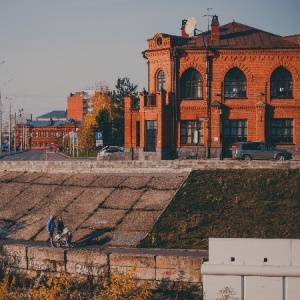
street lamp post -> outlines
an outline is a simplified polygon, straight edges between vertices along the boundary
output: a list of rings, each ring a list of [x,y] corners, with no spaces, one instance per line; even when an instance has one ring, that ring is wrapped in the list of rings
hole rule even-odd
[[[13,80],[11,79],[9,80],[3,84],[0,88],[0,157],[2,154],[2,112],[3,114],[2,108],[1,95],[1,91],[3,87],[11,81]],[[4,61],[2,61],[0,64],[0,65],[2,64],[6,62]]]
[[[2,109],[1,94],[1,90],[0,92],[0,156],[2,156]]]
[[[9,145],[9,155],[11,152],[11,102],[12,98],[5,97],[7,98],[4,98],[10,101],[9,106],[9,143],[8,141]]]

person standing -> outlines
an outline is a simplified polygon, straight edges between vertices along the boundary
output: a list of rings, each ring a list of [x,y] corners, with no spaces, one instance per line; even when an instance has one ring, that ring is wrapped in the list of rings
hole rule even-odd
[[[56,227],[55,221],[55,217],[52,215],[50,215],[50,217],[48,221],[47,220],[47,224],[46,228],[49,234],[49,235],[48,239],[46,243],[50,241],[51,246],[53,246],[53,234]]]
[[[62,234],[64,229],[64,224],[61,216],[59,216],[57,222],[57,233]]]

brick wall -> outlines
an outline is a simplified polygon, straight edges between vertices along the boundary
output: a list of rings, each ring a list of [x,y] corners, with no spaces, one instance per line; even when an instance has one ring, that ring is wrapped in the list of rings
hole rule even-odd
[[[195,120],[199,118],[209,118],[209,124],[205,123],[203,130],[203,144],[199,146],[200,153],[204,157],[218,158],[221,150],[221,144],[220,121],[242,119],[247,120],[247,141],[268,141],[270,134],[270,122],[271,118],[285,119],[289,118],[293,119],[293,143],[279,146],[283,148],[288,148],[299,155],[300,139],[300,71],[299,48],[273,49],[248,48],[238,47],[214,49],[209,52],[212,68],[211,72],[210,91],[205,87],[206,81],[206,50],[202,48],[185,49],[184,54],[175,59],[173,55],[173,48],[176,44],[170,36],[165,37],[159,33],[148,41],[149,47],[145,55],[148,60],[148,83],[149,89],[148,93],[160,100],[161,96],[157,90],[157,73],[162,70],[165,75],[165,93],[176,95],[175,102],[166,101],[150,107],[141,106],[139,112],[135,109],[134,119],[141,122],[141,146],[143,151],[145,135],[144,124],[145,120],[157,120],[159,125],[157,131],[157,150],[164,154],[164,149],[175,149],[180,157],[185,157],[195,145],[185,146],[180,144],[180,120]],[[270,92],[270,81],[272,72],[280,66],[285,68],[291,73],[293,80],[293,98],[271,99]],[[180,86],[179,81],[182,75],[188,68],[193,68],[199,72],[203,80],[203,98],[195,100],[180,99]],[[223,84],[226,73],[233,67],[239,68],[246,77],[247,92],[246,97],[233,99],[225,98],[223,90]],[[135,143],[136,129],[128,125],[125,129],[125,147],[136,147]],[[212,104],[215,100],[223,105],[224,112],[221,118],[215,108],[211,108],[211,114],[207,110],[207,103]],[[167,114],[163,106],[170,102],[175,110],[172,112],[176,123],[174,127],[172,116]],[[125,110],[125,122],[130,122],[126,119],[133,117],[129,106]],[[162,37],[162,44],[157,46],[156,41],[158,37]],[[206,153],[208,147],[212,147],[211,154]],[[173,63],[178,58],[176,67]],[[141,104],[144,99],[142,94]]]

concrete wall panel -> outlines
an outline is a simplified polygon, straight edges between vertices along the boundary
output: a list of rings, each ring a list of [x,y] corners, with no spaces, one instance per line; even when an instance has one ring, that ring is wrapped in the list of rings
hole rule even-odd
[[[217,239],[211,238],[209,241],[209,262],[213,264],[221,264],[254,265],[274,265],[278,266],[280,265],[289,266],[291,262],[290,255],[290,240],[278,239]]]
[[[295,277],[285,278],[285,300],[294,300],[296,296],[300,298],[300,278]]]
[[[130,267],[149,268],[155,268],[155,260],[154,255],[146,254],[137,254],[139,255],[133,254],[135,255],[127,254],[111,253],[109,256],[110,264],[113,268],[113,266],[118,267]]]
[[[156,267],[159,269],[187,269],[200,270],[202,263],[203,258],[189,257],[168,256],[162,256],[158,255],[156,258]]]
[[[205,276],[203,281],[204,291],[204,300],[229,299],[242,300],[242,291],[241,289],[242,285],[240,276],[221,276],[211,275],[209,276]]]
[[[176,269],[170,268],[162,269],[158,268],[157,270],[156,268],[156,280],[160,281],[163,280],[167,279],[171,281],[180,281],[197,283],[201,282],[201,274],[200,270],[195,270],[186,268]]]
[[[292,241],[291,239],[291,262],[292,266],[300,266],[300,240],[293,239]]]
[[[132,255],[134,254],[126,254],[112,253],[109,255],[109,259],[111,271],[116,270],[121,273],[127,272],[131,269],[135,269],[135,274],[139,279],[150,280],[155,280],[155,259],[154,255],[144,254]]]
[[[47,247],[28,247],[27,249],[28,261],[28,269],[35,270],[47,271],[56,272],[61,272],[65,271],[65,266],[64,251],[66,250]]]
[[[106,271],[108,264],[108,257],[106,253],[101,253],[97,250],[74,250],[76,249],[67,251],[66,256],[66,271],[71,274],[92,275],[98,275]]]
[[[117,272],[121,274],[125,274],[132,270],[134,270],[135,277],[142,280],[155,280],[155,269],[153,268],[143,268],[135,267],[117,266],[111,266],[111,273],[112,273],[116,270]]]
[[[267,277],[249,276],[244,277],[244,290],[245,300],[283,300],[283,279],[280,277]]]
[[[13,267],[21,269],[27,269],[26,248],[24,245],[2,245],[0,249],[0,260],[4,267]]]

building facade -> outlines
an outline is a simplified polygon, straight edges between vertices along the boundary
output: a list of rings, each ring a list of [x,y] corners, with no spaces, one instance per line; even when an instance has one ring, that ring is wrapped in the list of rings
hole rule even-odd
[[[92,112],[93,108],[93,99],[95,95],[96,90],[92,89],[87,89],[89,90],[83,90],[79,92],[74,93],[70,93],[70,95],[67,99],[67,115],[69,119],[73,119],[79,121],[83,121],[86,114],[90,114]]]
[[[10,143],[18,150],[50,150],[48,149],[54,150],[60,147],[68,147],[69,135],[73,131],[75,133],[77,129],[81,124],[72,119],[67,119],[67,115],[66,111],[53,111],[37,118],[36,120],[27,122],[26,123],[16,124],[14,132],[14,140]]]
[[[134,106],[130,98],[125,98],[125,148],[130,159],[221,158],[231,157],[231,146],[240,141],[265,141],[271,145],[289,149],[296,155],[299,151],[300,143],[300,40],[299,35],[284,37],[263,31],[234,21],[220,27],[217,15],[212,17],[211,30],[197,34],[197,29],[190,37],[191,29],[187,30],[187,20],[182,21],[181,35],[177,36],[159,33],[148,41],[148,49],[142,53],[148,64],[148,91],[144,90],[140,95],[140,103],[138,107]]]

